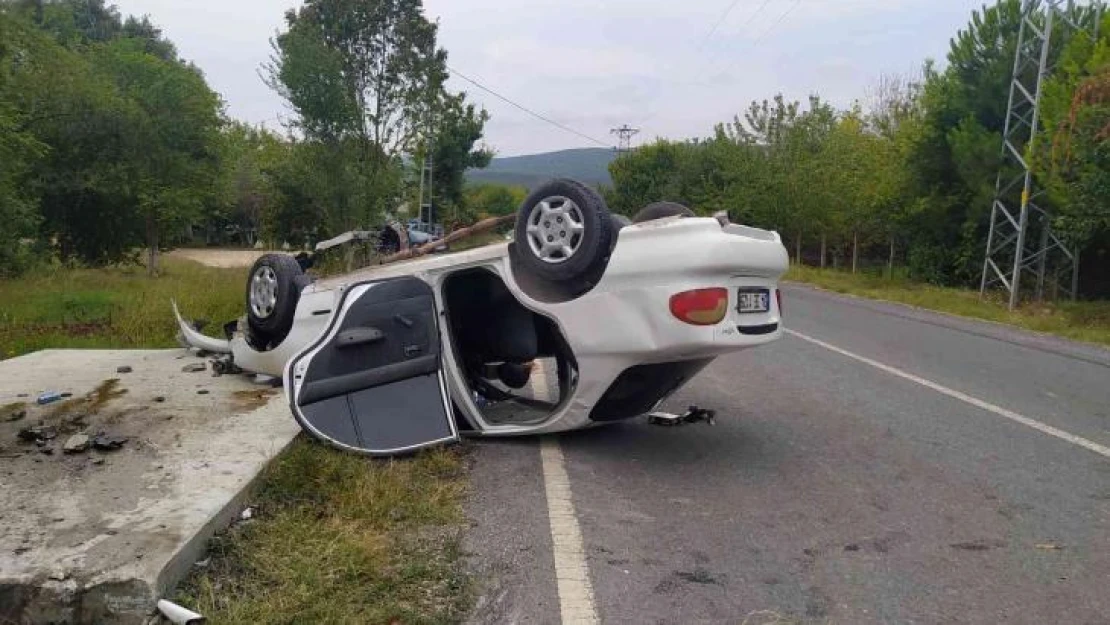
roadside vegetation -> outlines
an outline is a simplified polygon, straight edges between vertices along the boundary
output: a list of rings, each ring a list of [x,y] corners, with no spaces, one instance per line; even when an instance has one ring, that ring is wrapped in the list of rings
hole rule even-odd
[[[1021,0],[1001,0],[984,5],[953,38],[943,67],[924,59],[920,72],[880,77],[863,99],[842,109],[815,94],[802,103],[780,95],[757,101],[694,140],[660,139],[621,156],[609,166],[614,186],[607,198],[613,208],[628,215],[654,200],[679,201],[706,215],[729,209],[733,220],[780,231],[795,263],[860,271],[865,267],[890,265],[917,282],[949,287],[977,288],[982,274],[991,207],[1000,165],[1001,143],[1015,47],[1023,15]],[[1046,79],[1041,112],[1045,131],[1024,155],[1035,171],[1038,187],[1048,192],[1036,201],[1052,209],[1052,230],[1080,256],[1079,291],[1085,299],[1110,298],[1110,129],[1110,14],[1104,13],[1096,41],[1081,33],[1061,40],[1051,51],[1054,70]],[[1048,268],[1048,293],[1070,288],[1071,271],[1052,260]],[[1086,3],[1065,4],[1071,21],[1094,26],[1094,8]],[[1044,23],[1046,3],[1034,3],[1033,23]],[[1020,184],[1005,199],[1009,206],[1020,205]],[[1024,279],[1031,292],[1035,279]]]
[[[0,279],[0,299],[4,304],[0,311],[0,357],[7,358],[46,348],[77,347],[150,348],[175,346],[176,327],[170,302],[175,298],[183,313],[194,319],[207,320],[216,327],[243,314],[244,270],[211,268],[189,261],[167,258],[162,262],[161,276],[150,278],[142,266],[129,265],[100,268],[75,268],[58,265],[41,265],[19,278]]]
[[[177,601],[205,615],[213,624],[333,623],[432,624],[461,622],[469,606],[469,586],[461,566],[462,499],[465,489],[464,460],[459,449],[433,450],[405,460],[373,461],[356,455],[339,453],[302,437],[267,469],[256,496],[251,500],[252,519],[238,523],[210,543],[210,561],[197,568],[178,593]]]
[[[905,304],[930,310],[1011,325],[1034,331],[1047,333],[1070,339],[1110,346],[1110,301],[1055,302],[1029,303],[1011,312],[997,293],[984,301],[980,300],[978,291],[963,288],[935,286],[914,281],[908,278],[904,269],[890,276],[880,271],[852,272],[793,265],[785,279],[809,284],[833,292]],[[786,302],[787,313],[789,317],[789,302]]]

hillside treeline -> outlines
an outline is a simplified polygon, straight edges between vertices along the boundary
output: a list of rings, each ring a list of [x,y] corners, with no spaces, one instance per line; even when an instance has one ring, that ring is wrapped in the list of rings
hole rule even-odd
[[[863,101],[841,111],[815,95],[802,104],[779,96],[755,103],[732,120],[717,125],[709,137],[686,141],[655,141],[612,163],[610,170],[615,185],[609,200],[625,212],[661,198],[685,202],[703,213],[730,209],[734,219],[781,231],[794,258],[810,264],[850,269],[906,267],[913,278],[938,284],[979,286],[990,214],[999,167],[1010,80],[1021,17],[1021,0],[1004,0],[975,13],[967,27],[954,35],[943,71],[927,62],[918,76],[884,76]],[[1051,53],[1055,69],[1046,80],[1041,115],[1045,131],[1024,156],[1034,167],[1039,185],[1048,190],[1043,202],[1052,209],[1054,231],[1081,255],[1080,291],[1089,296],[1110,296],[1110,16],[1103,18],[1097,42],[1082,33],[1059,38]],[[1093,12],[1089,8],[1072,8],[1072,20],[1093,25]],[[1043,24],[1043,9],[1033,19]],[[1070,284],[1070,273],[1058,278]]]

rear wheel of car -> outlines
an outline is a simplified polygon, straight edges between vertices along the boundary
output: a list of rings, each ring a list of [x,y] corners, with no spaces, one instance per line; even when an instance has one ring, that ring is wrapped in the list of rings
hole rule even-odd
[[[303,272],[296,259],[286,254],[266,254],[258,259],[252,267],[248,278],[246,290],[247,317],[254,343],[262,346],[279,344],[291,330],[297,304],[302,289],[312,281]]]
[[[678,216],[687,217],[691,217],[695,215],[692,210],[681,204],[663,201],[650,204],[639,211],[633,218],[632,223],[640,223],[657,219]]]
[[[596,272],[597,268],[607,259],[614,228],[605,202],[597,192],[573,180],[555,179],[542,185],[532,192],[522,205],[517,217],[514,234],[515,243],[519,251],[517,257],[524,270],[539,278],[561,283],[582,281]]]

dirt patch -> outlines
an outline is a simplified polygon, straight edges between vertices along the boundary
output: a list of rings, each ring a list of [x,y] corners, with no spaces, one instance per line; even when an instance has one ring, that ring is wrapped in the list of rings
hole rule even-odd
[[[250,412],[267,404],[269,400],[280,392],[276,389],[269,388],[265,389],[252,389],[236,391],[232,393],[232,402],[233,408],[236,413]]]

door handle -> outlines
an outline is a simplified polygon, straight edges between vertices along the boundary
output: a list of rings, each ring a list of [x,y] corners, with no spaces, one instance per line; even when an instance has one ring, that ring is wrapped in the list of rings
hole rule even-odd
[[[340,349],[359,345],[363,345],[375,343],[384,340],[385,334],[377,328],[373,327],[360,327],[341,331],[335,338],[332,343],[335,347]]]

